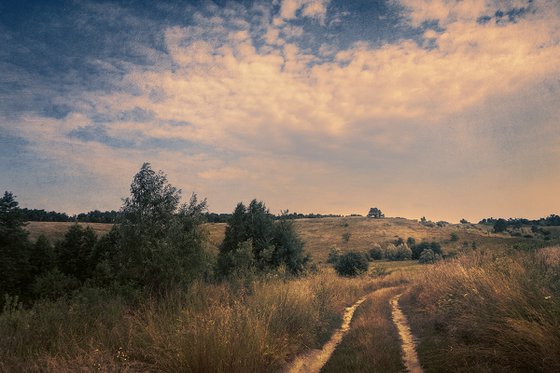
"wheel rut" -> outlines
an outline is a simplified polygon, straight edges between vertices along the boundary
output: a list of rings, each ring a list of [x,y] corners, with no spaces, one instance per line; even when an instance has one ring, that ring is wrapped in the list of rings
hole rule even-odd
[[[399,300],[402,295],[401,293],[392,298],[390,302],[392,309],[392,318],[394,323],[397,328],[401,342],[401,347],[403,362],[407,372],[414,373],[423,373],[423,370],[418,359],[413,335],[411,331],[406,317],[399,306]]]

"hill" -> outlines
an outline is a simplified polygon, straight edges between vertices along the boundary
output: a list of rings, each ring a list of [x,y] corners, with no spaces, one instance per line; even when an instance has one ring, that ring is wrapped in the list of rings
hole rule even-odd
[[[491,226],[468,224],[450,224],[442,227],[424,225],[417,221],[403,218],[393,218],[375,219],[363,217],[330,217],[326,218],[301,219],[293,220],[296,230],[304,241],[306,249],[313,257],[316,263],[324,263],[331,248],[336,247],[344,252],[351,250],[366,251],[375,243],[382,243],[395,240],[400,237],[405,240],[409,237],[413,237],[417,241],[427,240],[440,242],[446,251],[458,250],[462,247],[472,247],[473,241],[477,247],[484,247],[490,249],[501,249],[517,244],[523,244],[533,240],[522,237],[514,237],[507,233],[496,234],[491,232]],[[31,239],[35,240],[40,234],[44,234],[53,242],[61,238],[69,227],[76,223],[66,222],[29,222],[27,226]],[[209,233],[209,242],[215,251],[224,238],[226,223],[206,223],[206,227]],[[92,227],[98,235],[103,235],[111,229],[112,224],[94,223],[77,223]],[[453,232],[457,238],[452,239]]]

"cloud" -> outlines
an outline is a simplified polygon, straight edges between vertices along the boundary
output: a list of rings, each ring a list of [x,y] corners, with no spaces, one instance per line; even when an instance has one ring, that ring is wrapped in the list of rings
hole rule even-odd
[[[304,17],[308,17],[316,20],[323,24],[325,20],[327,12],[327,7],[331,0],[282,0],[279,15],[284,20],[290,20],[295,19],[299,16]]]
[[[552,160],[559,160],[556,144],[560,137],[552,119],[558,117],[558,87],[548,82],[559,74],[560,38],[557,7],[550,1],[523,2],[402,0],[408,27],[418,30],[418,41],[405,38],[375,46],[365,41],[341,47],[310,33],[309,25],[290,21],[310,19],[324,25],[329,5],[327,1],[286,1],[282,2],[279,10],[262,4],[247,8],[236,3],[224,8],[210,5],[208,9],[196,9],[189,24],[166,24],[157,32],[161,44],[153,65],[116,63],[99,60],[106,70],[122,70],[122,76],[113,83],[117,89],[84,92],[64,102],[70,107],[63,116],[49,117],[36,114],[6,122],[42,156],[75,172],[99,175],[100,180],[119,179],[122,186],[129,182],[129,176],[146,159],[167,172],[185,189],[202,191],[220,209],[256,195],[272,202],[272,208],[336,206],[347,212],[368,201],[370,193],[378,194],[381,201],[398,207],[398,214],[406,216],[406,205],[416,203],[409,214],[429,208],[441,195],[446,204],[461,198],[459,190],[467,194],[466,200],[476,199],[464,184],[477,183],[476,193],[513,181],[526,191],[536,187],[514,178],[519,169],[527,173],[530,164],[539,164],[532,172],[535,185],[546,185],[548,161],[542,152],[524,142],[527,137],[546,148]],[[498,11],[513,14],[511,21],[497,23]],[[318,37],[320,48],[312,49],[306,41],[306,36]],[[533,129],[516,121],[526,113]],[[508,143],[519,146],[518,157],[508,147]],[[418,191],[411,191],[410,183],[420,186]],[[508,164],[508,159],[517,159],[519,165]],[[493,21],[479,22],[486,15]],[[503,173],[494,171],[508,165]],[[435,206],[433,213],[444,213]]]

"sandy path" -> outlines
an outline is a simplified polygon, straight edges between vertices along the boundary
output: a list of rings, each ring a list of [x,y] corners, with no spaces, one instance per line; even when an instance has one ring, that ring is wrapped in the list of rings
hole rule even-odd
[[[398,330],[401,341],[402,352],[403,356],[403,362],[408,372],[415,373],[422,373],[423,370],[419,362],[415,347],[413,336],[405,316],[400,308],[398,303],[399,299],[402,294],[399,294],[391,299],[392,313],[393,322],[394,322]]]
[[[288,367],[285,371],[287,373],[318,373],[327,362],[337,346],[341,341],[344,336],[349,330],[351,321],[355,311],[360,304],[363,303],[367,296],[361,298],[351,306],[346,308],[343,318],[343,322],[340,328],[336,330],[328,342],[324,345],[322,349],[315,349],[297,357]]]

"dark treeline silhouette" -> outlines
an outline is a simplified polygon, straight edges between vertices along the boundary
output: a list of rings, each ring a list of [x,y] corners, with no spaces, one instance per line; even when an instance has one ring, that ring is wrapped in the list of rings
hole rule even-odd
[[[19,208],[24,221],[49,222],[70,222],[107,223],[117,223],[119,219],[119,211],[112,210],[110,211],[103,211],[95,210],[85,213],[80,213],[76,215],[70,215],[63,213],[52,211],[48,212],[42,209]],[[288,214],[271,215],[274,220],[287,219],[321,218],[330,217],[341,217],[341,215],[331,214],[319,214],[311,213],[307,214],[297,213],[286,213]],[[204,215],[208,223],[227,223],[233,214],[229,213],[220,213],[206,212]],[[355,217],[360,215],[351,215]]]
[[[87,213],[81,213],[75,216],[75,220],[80,222],[103,223],[114,223],[118,221],[119,216],[119,212],[114,210],[108,211],[103,212],[98,210],[94,210]]]
[[[53,211],[48,212],[48,211],[41,209],[35,209],[21,208],[19,210],[23,219],[26,221],[34,221],[57,222],[64,222],[73,221],[74,217],[69,215],[65,213],[61,213]]]
[[[273,214],[269,213],[273,220],[287,220],[306,219],[321,218],[336,217],[340,217],[343,215],[331,214],[319,214],[311,213],[307,214],[292,212],[285,211],[278,215]],[[231,213],[207,213],[206,215],[208,223],[227,223],[231,219],[232,215]],[[350,216],[359,216],[361,215],[354,214]]]
[[[119,214],[117,211],[103,211],[95,210],[85,213],[80,213],[76,215],[69,215],[64,213],[40,209],[18,208],[19,211],[24,221],[49,222],[71,222],[76,221],[80,222],[103,223],[113,223],[117,222]]]
[[[530,225],[553,226],[560,226],[560,215],[552,214],[546,217],[532,220],[524,218],[511,218],[507,219],[501,218],[485,218],[479,221],[479,224],[491,225],[495,225],[498,223],[499,226],[510,227],[518,228],[524,225]]]

